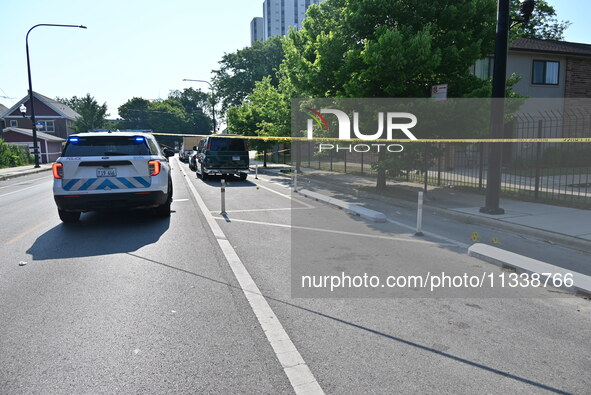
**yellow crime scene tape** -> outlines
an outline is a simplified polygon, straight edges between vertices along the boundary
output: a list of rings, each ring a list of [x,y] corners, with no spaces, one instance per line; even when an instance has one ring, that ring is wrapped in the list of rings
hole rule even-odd
[[[282,137],[260,136],[226,135],[202,135],[171,133],[152,133],[153,135],[168,136],[193,137],[212,137],[235,138],[242,138],[250,140],[279,141],[332,142],[362,142],[367,144],[376,143],[470,143],[591,143],[591,137],[573,138],[536,138],[514,139],[421,139],[417,140],[401,139],[383,139],[369,140],[353,139],[343,140],[336,138],[315,138],[311,140],[304,137]]]

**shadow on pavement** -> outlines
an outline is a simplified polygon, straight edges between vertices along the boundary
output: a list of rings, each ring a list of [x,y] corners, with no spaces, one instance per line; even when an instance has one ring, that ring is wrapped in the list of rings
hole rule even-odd
[[[381,337],[404,344],[415,349],[432,353],[447,359],[503,377],[514,380],[547,391],[558,394],[568,394],[568,392],[522,377],[515,375],[505,371],[444,352],[431,347],[427,346],[380,331],[333,316],[272,297],[262,294],[268,300],[283,304],[339,323]],[[215,279],[153,260],[134,254],[128,254],[143,260],[175,270],[221,285],[247,292],[241,288],[220,280]]]
[[[150,210],[138,210],[136,211],[114,212],[99,212],[83,213],[79,223],[66,225],[61,223],[37,238],[34,243],[26,252],[35,260],[62,259],[80,257],[88,257],[130,252],[135,251],[144,246],[157,242],[170,226],[170,218],[158,218]]]

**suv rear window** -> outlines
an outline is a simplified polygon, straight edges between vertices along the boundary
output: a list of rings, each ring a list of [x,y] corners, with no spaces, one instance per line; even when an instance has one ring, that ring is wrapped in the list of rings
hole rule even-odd
[[[245,151],[246,147],[245,140],[240,138],[222,138],[216,137],[214,138],[210,138],[210,145],[209,149],[215,151]]]
[[[76,143],[70,139],[66,145],[62,156],[67,157],[107,156],[126,156],[130,155],[137,156],[145,156],[150,155],[150,150],[145,138],[137,136],[97,136],[81,137],[81,135]]]

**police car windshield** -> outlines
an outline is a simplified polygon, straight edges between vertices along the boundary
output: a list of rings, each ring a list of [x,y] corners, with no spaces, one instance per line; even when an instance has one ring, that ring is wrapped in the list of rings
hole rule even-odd
[[[150,155],[150,150],[145,138],[141,138],[136,136],[96,136],[82,137],[75,139],[70,138],[65,148],[62,156],[67,157],[107,156],[122,156],[126,155],[141,156],[145,156]]]

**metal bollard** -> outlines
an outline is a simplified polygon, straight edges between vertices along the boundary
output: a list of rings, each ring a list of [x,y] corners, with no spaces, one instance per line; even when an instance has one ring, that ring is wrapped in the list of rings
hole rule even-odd
[[[225,180],[222,179],[221,182],[221,215],[227,215],[225,208],[225,190],[226,184]]]
[[[293,184],[294,192],[298,193],[297,192],[297,186],[298,188],[297,179],[297,169],[294,169],[294,173],[293,171],[294,176],[294,180]]]
[[[255,179],[258,179],[258,164],[256,164],[255,167]]]
[[[422,192],[418,192],[418,201],[417,222],[417,226],[415,236],[424,236],[424,235],[422,231],[422,224],[423,204],[423,197],[424,193]]]

